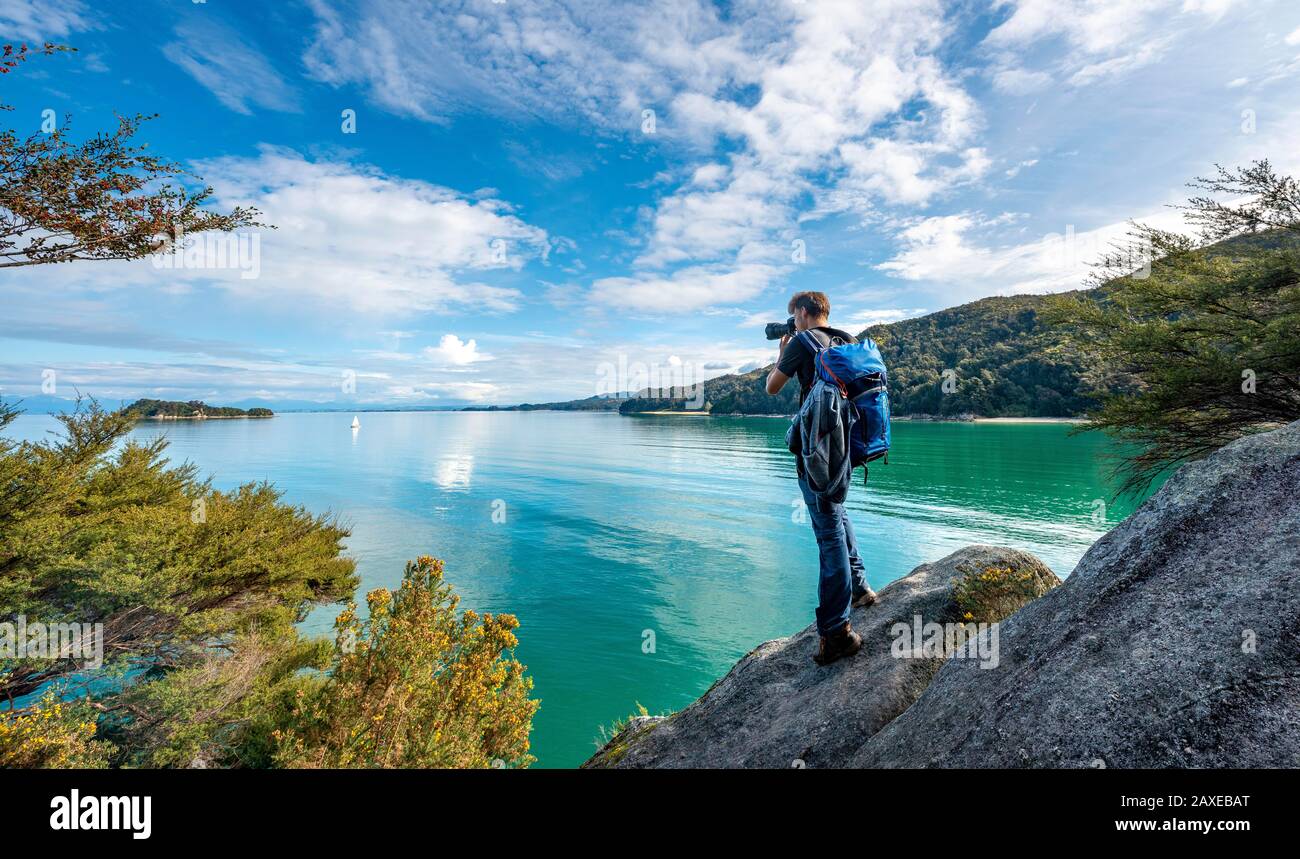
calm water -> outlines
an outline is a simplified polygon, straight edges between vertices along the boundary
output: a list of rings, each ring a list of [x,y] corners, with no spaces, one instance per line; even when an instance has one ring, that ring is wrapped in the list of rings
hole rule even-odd
[[[191,460],[225,489],[253,480],[270,480],[294,503],[339,514],[353,528],[348,550],[357,560],[363,589],[398,585],[404,561],[426,552],[442,558],[466,608],[515,613],[521,620],[519,657],[527,666],[542,702],[532,742],[541,766],[574,766],[591,754],[599,729],[643,705],[653,712],[682,709],[758,642],[794,632],[812,621],[818,558],[783,441],[785,420],[560,413],[362,413],[360,431],[350,431],[351,413],[283,414],[270,420],[142,423],[136,436],[168,435],[172,460]],[[1132,504],[1113,504],[1106,476],[1112,445],[1097,433],[1074,437],[1060,424],[935,424],[898,422],[889,464],[872,466],[869,489],[856,484],[848,502],[873,587],[879,588],[919,565],[973,542],[997,543],[1031,551],[1064,577],[1093,540],[1132,510]],[[55,426],[52,417],[23,415],[7,433],[34,439]],[[326,606],[304,624],[312,632],[327,633],[338,609]],[[642,652],[646,631],[653,631],[655,653]],[[1093,522],[1100,501],[1107,501],[1104,523]]]

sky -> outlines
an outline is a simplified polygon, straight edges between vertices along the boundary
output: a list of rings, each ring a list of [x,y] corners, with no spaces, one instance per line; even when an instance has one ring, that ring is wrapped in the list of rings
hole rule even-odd
[[[157,114],[138,134],[154,153],[179,162],[213,189],[214,207],[257,206],[269,226],[237,234],[233,255],[196,245],[186,254],[127,262],[90,261],[0,270],[0,398],[93,395],[108,402],[146,397],[288,407],[443,407],[572,399],[638,387],[654,374],[686,383],[768,364],[777,354],[761,327],[783,318],[790,293],[813,288],[831,296],[831,323],[852,331],[996,295],[1072,290],[1131,219],[1173,227],[1190,178],[1266,156],[1285,173],[1300,174],[1300,5],[1292,0],[899,0],[730,2],[295,0],[271,4],[246,0],[0,0],[0,42],[67,43],[78,52],[33,59],[0,80],[1,120],[25,137],[52,115],[82,137],[114,126],[116,114]]]

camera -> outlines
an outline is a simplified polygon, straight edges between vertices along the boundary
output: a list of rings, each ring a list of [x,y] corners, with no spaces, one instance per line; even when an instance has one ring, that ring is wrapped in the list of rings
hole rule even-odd
[[[796,333],[795,320],[792,315],[786,322],[782,323],[776,322],[767,324],[765,328],[765,332],[767,340],[778,340],[787,335],[792,336]]]

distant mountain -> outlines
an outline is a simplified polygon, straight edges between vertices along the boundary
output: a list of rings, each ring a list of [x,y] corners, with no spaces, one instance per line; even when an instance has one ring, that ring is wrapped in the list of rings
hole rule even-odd
[[[579,400],[537,404],[526,403],[510,406],[464,406],[461,411],[531,411],[535,410],[554,411],[617,411],[623,402],[627,401],[627,396],[610,396],[598,395]]]
[[[125,408],[126,413],[137,419],[195,419],[252,418],[268,418],[275,415],[269,408],[256,408],[245,410],[240,408],[211,406],[198,400],[186,402],[148,399],[140,399]]]
[[[1045,324],[1038,315],[1050,297],[1042,294],[987,298],[913,319],[872,326],[858,336],[870,336],[880,347],[890,373],[891,404],[894,415],[1010,417],[1078,417],[1094,406],[1106,384],[1100,367],[1067,344],[1062,334]],[[706,403],[711,414],[792,414],[797,408],[797,382],[790,382],[778,397],[767,396],[764,386],[771,365],[747,373],[723,376],[704,382]],[[627,400],[619,409],[623,414],[656,411],[686,411],[684,400],[641,397]],[[951,391],[944,391],[944,379],[951,379]],[[1096,298],[1099,288],[1085,292]]]
[[[11,406],[15,406],[22,412],[28,414],[56,414],[73,411],[76,406],[76,400],[47,395],[22,396],[0,392],[0,400]]]

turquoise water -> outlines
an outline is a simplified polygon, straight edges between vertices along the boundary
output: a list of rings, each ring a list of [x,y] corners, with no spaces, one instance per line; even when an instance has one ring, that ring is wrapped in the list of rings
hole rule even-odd
[[[363,589],[398,584],[405,560],[426,553],[441,557],[467,608],[515,613],[520,620],[518,657],[527,665],[542,705],[534,724],[533,749],[541,766],[575,766],[591,754],[601,727],[643,705],[653,712],[681,709],[758,642],[797,631],[811,621],[816,598],[817,555],[783,439],[785,420],[531,412],[481,413],[361,413],[362,428],[350,431],[351,413],[282,414],[271,419],[139,424],[139,437],[167,434],[173,461],[191,460],[222,489],[259,479],[273,482],[294,503],[339,514],[352,529],[348,552],[357,559]],[[1132,510],[1132,504],[1113,504],[1107,474],[1113,444],[1098,434],[1073,435],[1061,424],[942,424],[897,422],[889,465],[873,465],[868,488],[856,484],[848,502],[872,584],[876,588],[974,541],[997,543],[1031,551],[1065,577],[1091,542]],[[24,416],[8,429],[9,436],[36,438],[56,425],[51,417]],[[307,619],[307,630],[327,633],[338,609],[325,606]],[[653,635],[653,653],[642,646]]]

